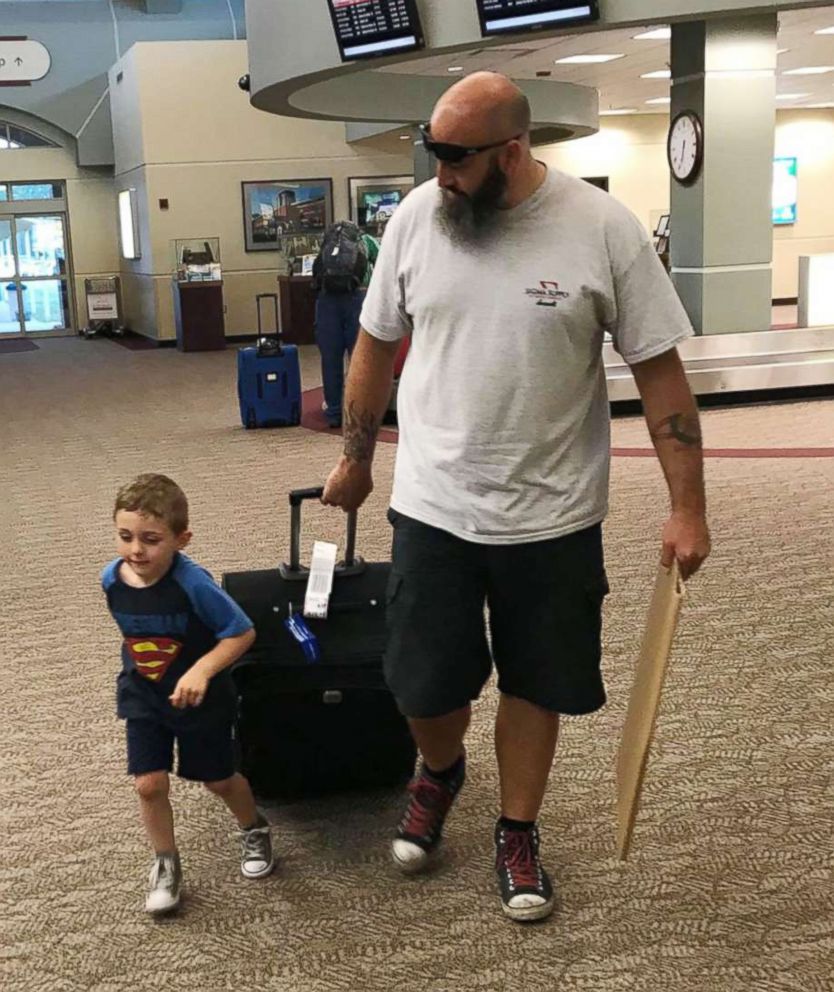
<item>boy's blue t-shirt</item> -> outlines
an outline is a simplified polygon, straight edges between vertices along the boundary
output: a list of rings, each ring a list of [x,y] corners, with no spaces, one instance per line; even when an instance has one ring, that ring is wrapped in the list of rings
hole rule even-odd
[[[180,710],[172,706],[168,698],[182,675],[222,639],[240,635],[253,627],[252,622],[240,608],[215,582],[211,574],[178,551],[168,572],[155,585],[136,589],[122,581],[118,573],[123,560],[119,558],[108,564],[102,572],[102,584],[109,608],[124,638],[122,649],[122,668],[117,681],[117,710],[119,718],[164,720],[179,725],[201,722],[210,718],[230,719],[234,716],[235,698],[229,670],[221,671],[210,680],[208,691],[201,705]]]

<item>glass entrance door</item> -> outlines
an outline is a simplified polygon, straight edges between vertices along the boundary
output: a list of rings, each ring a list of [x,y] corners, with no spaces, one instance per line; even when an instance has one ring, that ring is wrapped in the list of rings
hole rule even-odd
[[[18,336],[36,333],[69,331],[72,327],[68,283],[65,218],[63,214],[18,214],[0,217],[0,334]]]

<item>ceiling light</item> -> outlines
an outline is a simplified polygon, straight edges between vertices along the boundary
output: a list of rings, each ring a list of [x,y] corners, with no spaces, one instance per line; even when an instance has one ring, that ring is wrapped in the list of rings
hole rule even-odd
[[[828,102],[826,103],[819,103],[807,105],[805,109],[825,109],[834,108],[834,102]]]
[[[591,54],[570,56],[555,60],[555,64],[590,64],[603,63],[615,60],[625,56],[621,53],[619,54]]]
[[[658,27],[632,37],[635,40],[668,40],[671,36],[671,27]]]
[[[632,114],[637,112],[635,108],[619,108],[617,109],[599,110],[599,116],[611,116]]]
[[[827,35],[834,34],[834,26],[829,27],[822,29],[816,30],[813,34],[820,35]]]
[[[668,69],[641,74],[640,78],[649,79],[669,79],[671,76],[671,71]]]
[[[780,55],[784,54],[790,51],[789,49],[777,49],[777,56]]]
[[[464,68],[463,66],[452,66],[448,68],[447,72],[453,73],[462,72]]]
[[[775,98],[778,100],[789,100],[806,98],[812,95],[809,93],[796,93],[792,94],[777,94]]]
[[[787,70],[783,70],[783,75],[813,75],[834,72],[834,66],[808,66],[799,68]]]
[[[662,97],[644,101],[645,103],[651,105],[655,105],[670,104],[670,97]]]

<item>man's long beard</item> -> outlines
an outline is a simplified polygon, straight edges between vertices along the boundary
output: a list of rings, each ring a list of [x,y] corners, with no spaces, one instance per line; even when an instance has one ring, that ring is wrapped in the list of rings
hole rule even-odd
[[[453,243],[470,246],[480,245],[490,239],[502,214],[501,206],[507,189],[507,177],[494,159],[485,178],[474,194],[468,195],[442,189],[442,199],[437,209],[437,215],[442,229]]]

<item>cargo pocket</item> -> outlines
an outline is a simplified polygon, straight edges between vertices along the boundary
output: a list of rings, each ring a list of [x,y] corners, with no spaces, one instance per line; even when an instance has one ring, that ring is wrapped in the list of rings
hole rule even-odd
[[[604,599],[611,592],[607,576],[604,571],[602,574],[589,582],[586,586],[586,600],[588,611],[588,618],[589,648],[595,664],[599,665],[601,660],[602,646],[602,615]]]
[[[389,576],[385,593],[387,638],[386,649],[383,655],[383,674],[390,689],[396,697],[396,676],[397,666],[396,662],[402,652],[402,623],[397,621],[397,607],[403,583],[403,576],[392,571]]]
[[[389,576],[386,589],[386,610],[389,614],[399,595],[403,584],[403,576],[392,571]]]

